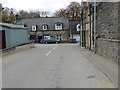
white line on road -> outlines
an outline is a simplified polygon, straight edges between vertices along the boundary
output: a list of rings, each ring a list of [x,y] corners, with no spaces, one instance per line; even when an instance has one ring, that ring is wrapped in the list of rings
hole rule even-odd
[[[53,49],[46,54],[47,57],[57,46],[57,44],[54,48],[53,46]]]
[[[51,50],[53,50],[57,47],[55,47]]]
[[[53,51],[51,51],[47,53],[46,56],[47,56]]]

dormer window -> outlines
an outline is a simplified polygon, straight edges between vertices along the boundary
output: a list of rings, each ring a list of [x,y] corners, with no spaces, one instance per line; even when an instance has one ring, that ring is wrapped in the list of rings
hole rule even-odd
[[[22,24],[21,27],[24,27],[24,24]]]
[[[55,26],[55,30],[62,30],[63,24],[61,23],[56,23]]]
[[[19,24],[21,25],[19,26],[24,27],[24,23],[23,22]]]
[[[80,24],[78,24],[77,27],[77,31],[80,31]]]
[[[36,31],[36,26],[32,26],[32,31]]]
[[[45,24],[42,26],[43,30],[47,30],[48,29],[48,25]]]

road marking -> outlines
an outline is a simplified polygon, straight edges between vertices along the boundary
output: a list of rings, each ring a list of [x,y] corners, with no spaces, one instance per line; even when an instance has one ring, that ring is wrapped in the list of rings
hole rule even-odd
[[[57,44],[54,48],[53,46],[53,49],[46,54],[47,57],[57,46]]]
[[[53,51],[49,51],[46,55],[47,56]]]
[[[53,50],[57,47],[55,47],[51,50]]]

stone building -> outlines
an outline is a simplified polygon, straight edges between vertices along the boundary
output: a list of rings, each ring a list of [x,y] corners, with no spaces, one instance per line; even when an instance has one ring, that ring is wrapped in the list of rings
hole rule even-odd
[[[93,50],[97,53],[108,57],[114,60],[120,60],[119,52],[120,52],[119,48],[120,42],[120,34],[118,26],[118,22],[119,16],[118,14],[119,8],[118,8],[120,4],[119,2],[97,2],[96,5],[96,11],[94,15],[94,2],[84,2],[83,1],[82,6],[83,4],[82,9],[83,10],[81,24],[82,25],[81,28],[82,28],[81,33],[81,46],[82,46],[89,49],[93,51]]]
[[[81,43],[80,42],[81,46],[93,51],[94,49],[94,32],[93,34],[94,30],[93,25],[94,25],[93,18],[94,14],[93,16],[93,10],[94,6],[93,8],[93,3],[87,2],[82,2],[81,6],[82,4],[81,18],[81,32],[80,30],[81,41],[80,39]]]
[[[47,17],[45,18],[37,18],[25,19],[21,19],[17,20],[16,24],[22,25],[23,27],[27,27],[29,31],[30,36],[30,40],[37,40],[38,42],[42,39],[43,39],[47,38],[51,36],[56,38],[58,40],[62,41],[66,41],[68,40],[70,35],[69,34],[70,30],[69,32],[69,20],[66,18],[61,18],[51,17]]]

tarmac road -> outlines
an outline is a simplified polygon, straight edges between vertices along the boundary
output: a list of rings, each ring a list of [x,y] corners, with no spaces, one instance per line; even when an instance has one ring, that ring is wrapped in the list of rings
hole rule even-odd
[[[79,49],[79,48],[78,44],[45,44],[41,45],[36,43],[35,48],[34,48],[27,50],[8,55],[3,57],[2,62],[2,87],[5,88],[116,88],[116,86],[109,80],[107,76],[94,66],[94,64],[89,61],[83,54]]]

